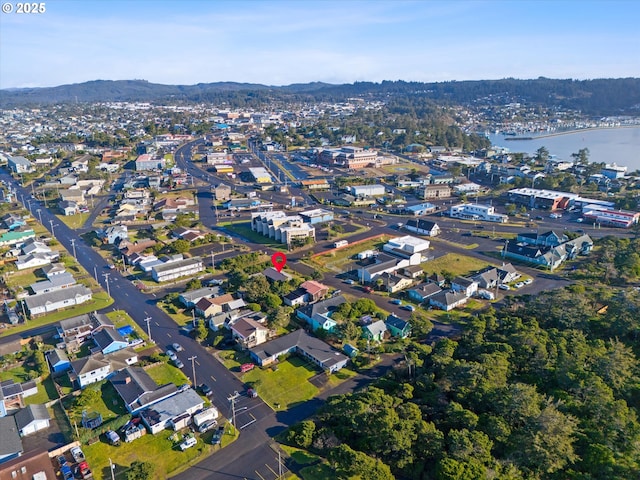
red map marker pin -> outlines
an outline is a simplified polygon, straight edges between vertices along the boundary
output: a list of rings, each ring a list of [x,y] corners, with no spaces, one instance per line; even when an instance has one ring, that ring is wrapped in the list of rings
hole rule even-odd
[[[280,252],[276,252],[278,253],[273,254],[271,258],[272,263],[275,269],[279,272],[283,269],[287,262],[287,259],[285,254]]]

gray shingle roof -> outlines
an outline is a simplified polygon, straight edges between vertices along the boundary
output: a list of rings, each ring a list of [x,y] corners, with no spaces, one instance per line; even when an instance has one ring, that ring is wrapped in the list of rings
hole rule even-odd
[[[18,430],[14,416],[8,416],[4,417],[0,417],[0,432],[3,432],[0,436],[0,456],[7,456],[19,452],[23,452],[22,442]]]
[[[50,416],[45,406],[41,404],[33,404],[19,410],[15,415],[15,420],[19,430],[21,430],[35,420],[50,420]]]

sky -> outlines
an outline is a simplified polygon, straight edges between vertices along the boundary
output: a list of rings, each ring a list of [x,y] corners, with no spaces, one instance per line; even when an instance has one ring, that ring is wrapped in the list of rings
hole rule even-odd
[[[143,79],[153,83],[186,85],[225,81],[280,85],[311,82],[348,83],[359,81],[407,80],[424,82],[536,77],[588,79],[640,76],[640,1],[536,0],[448,0],[444,1],[360,0],[172,0],[45,0],[43,13],[19,14],[17,2],[0,0],[0,88],[44,87],[98,80]]]

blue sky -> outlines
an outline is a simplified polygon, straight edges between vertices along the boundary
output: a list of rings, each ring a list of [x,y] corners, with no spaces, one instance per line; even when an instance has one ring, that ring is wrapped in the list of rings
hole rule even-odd
[[[189,84],[228,81],[281,85],[319,81],[334,83],[392,80],[433,81],[506,78],[591,78],[640,76],[640,2],[636,0],[610,1],[517,0],[487,1],[478,0],[418,1],[386,0],[220,0],[202,1],[180,0],[48,0],[43,14],[0,13],[0,88],[50,86],[94,80],[142,79],[162,84]]]

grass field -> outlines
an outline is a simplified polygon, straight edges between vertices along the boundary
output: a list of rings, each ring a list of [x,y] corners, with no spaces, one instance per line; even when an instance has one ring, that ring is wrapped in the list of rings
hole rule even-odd
[[[324,480],[332,478],[335,478],[335,473],[333,469],[329,465],[325,463],[320,463],[315,465],[305,467],[299,472],[304,480]]]
[[[73,229],[77,229],[82,227],[89,217],[91,215],[88,213],[79,213],[74,215],[56,215],[59,221],[60,221],[70,228]]]
[[[98,443],[82,447],[87,459],[93,470],[94,478],[98,480],[110,478],[109,465],[109,458],[113,461],[115,468],[115,479],[126,480],[126,473],[132,463],[137,460],[152,462],[155,466],[154,478],[167,478],[172,474],[185,470],[194,463],[201,460],[220,448],[207,443],[199,437],[197,445],[183,452],[178,448],[182,435],[177,436],[175,441],[170,439],[175,432],[166,430],[154,435],[148,434],[130,443],[122,442],[120,446],[112,446],[106,443],[102,438]],[[223,438],[230,437],[228,433]]]
[[[444,271],[449,272],[455,276],[461,275],[463,276],[481,269],[491,264],[489,262],[463,255],[450,253],[443,256],[422,264],[423,270],[429,274],[436,273],[440,273]]]
[[[348,263],[352,261],[354,256],[358,253],[370,249],[380,249],[388,239],[388,237],[383,235],[383,236],[338,249],[325,254],[316,255],[307,260],[308,263],[316,265],[326,269],[339,269]]]
[[[107,381],[103,381],[86,387],[88,389],[99,389],[101,394],[98,400],[92,404],[87,410],[88,413],[96,412],[101,414],[104,421],[106,421],[128,413],[125,408],[123,402],[114,387]],[[75,417],[70,410],[72,398],[66,396],[65,405],[71,421],[76,421],[80,427],[82,417],[79,412]]]
[[[191,382],[181,370],[167,363],[163,363],[153,366],[146,370],[149,375],[159,386],[167,383],[173,383],[178,386],[185,384],[190,384]]]
[[[231,223],[225,227],[228,230],[244,237],[255,243],[262,244],[278,250],[287,251],[286,246],[270,238],[264,236],[256,232],[252,231],[249,222],[242,222],[240,223]]]
[[[115,328],[119,328],[128,325],[132,327],[135,331],[135,335],[140,338],[147,342],[148,342],[148,337],[145,331],[136,323],[133,320],[128,313],[122,310],[115,311],[109,312],[105,315],[114,323]]]

